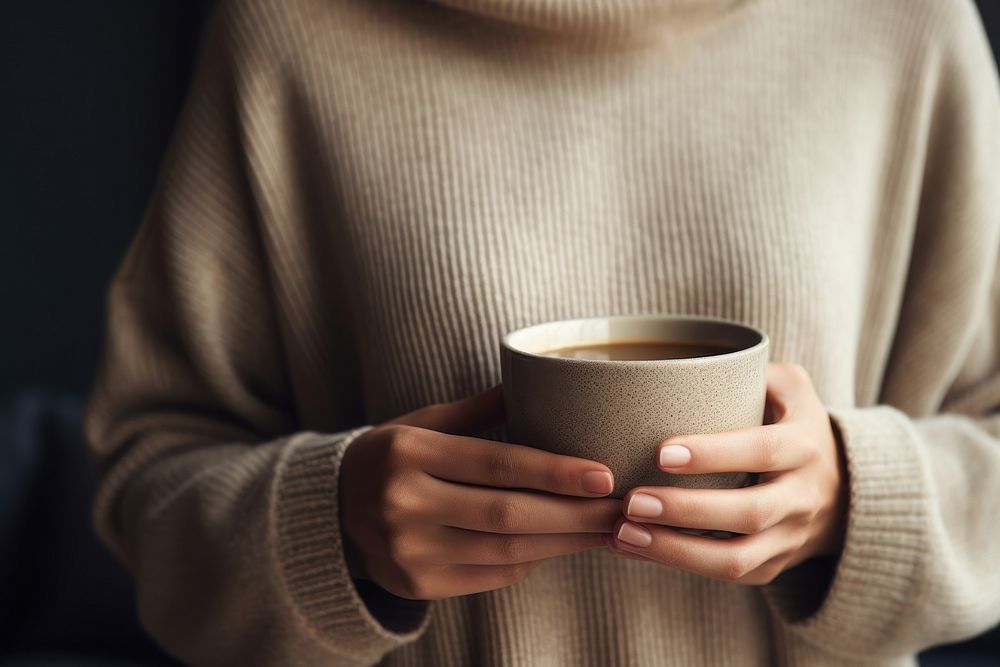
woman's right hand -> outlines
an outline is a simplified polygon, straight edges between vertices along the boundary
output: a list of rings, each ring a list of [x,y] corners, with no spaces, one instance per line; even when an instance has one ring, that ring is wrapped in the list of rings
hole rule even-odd
[[[432,600],[503,588],[519,581],[547,558],[603,546],[622,510],[621,500],[604,498],[614,487],[610,470],[603,464],[526,447],[460,435],[483,431],[503,420],[503,402],[499,386],[482,394],[448,404],[438,404],[407,414],[362,434],[345,452],[340,475],[340,513],[345,556],[352,577],[371,580],[398,597]]]

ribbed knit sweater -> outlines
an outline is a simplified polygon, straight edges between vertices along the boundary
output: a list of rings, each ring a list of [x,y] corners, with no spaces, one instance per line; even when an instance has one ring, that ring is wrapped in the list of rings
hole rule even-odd
[[[110,290],[107,348],[89,414],[88,433],[103,476],[94,512],[101,536],[136,575],[141,622],[167,650],[193,665],[226,665],[905,665],[921,647],[974,635],[1000,620],[1000,375],[1000,103],[995,66],[970,0],[441,0],[236,0],[223,3],[212,24],[194,86],[143,225]],[[841,431],[849,469],[850,503],[845,546],[837,559],[809,561],[762,588],[719,582],[598,549],[548,561],[512,588],[431,603],[403,600],[348,575],[341,547],[338,499],[339,462],[359,430],[422,405],[461,398],[499,382],[498,340],[507,330],[550,319],[632,313],[687,313],[731,318],[761,327],[772,340],[772,358],[805,365]]]

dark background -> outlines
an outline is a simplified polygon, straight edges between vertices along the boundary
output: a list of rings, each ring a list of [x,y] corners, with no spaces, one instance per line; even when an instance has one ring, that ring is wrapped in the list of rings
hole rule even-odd
[[[0,397],[30,387],[80,394],[89,388],[100,344],[104,289],[141,218],[193,66],[199,34],[210,0],[34,0],[0,3],[0,129],[0,291],[4,317],[0,352]]]
[[[100,346],[105,288],[140,221],[193,67],[199,35],[212,2],[208,0],[37,0],[0,3],[0,240],[0,586],[0,665],[110,664],[108,656],[119,655],[144,665],[158,660],[133,619],[129,581],[89,535],[87,504],[93,487],[79,429],[81,398],[90,386]],[[982,0],[978,3],[996,50],[1000,37],[1000,1]],[[103,656],[98,663],[78,662],[84,654]],[[991,656],[1000,656],[1000,647],[992,643]]]

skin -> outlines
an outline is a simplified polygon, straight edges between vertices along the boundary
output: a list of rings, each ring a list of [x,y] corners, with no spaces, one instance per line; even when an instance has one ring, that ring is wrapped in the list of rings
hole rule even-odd
[[[622,501],[603,497],[611,492],[613,479],[607,466],[589,460],[557,455],[533,448],[470,437],[462,434],[480,432],[503,421],[502,392],[497,388],[465,400],[423,408],[364,433],[346,450],[341,470],[341,522],[346,561],[352,577],[368,579],[402,598],[432,600],[486,591],[517,583],[548,558],[604,546],[622,510]]]
[[[760,472],[758,484],[740,489],[685,489],[673,487],[641,487],[631,490],[624,499],[625,516],[618,521],[608,547],[622,555],[636,557],[712,578],[754,585],[768,584],[782,572],[811,558],[837,555],[841,551],[848,500],[844,455],[828,413],[817,394],[806,370],[795,364],[770,364],[767,376],[767,422],[764,426],[726,433],[669,438],[657,448],[657,465],[666,472],[678,474],[736,472]],[[729,539],[709,539],[678,532],[677,527],[727,531],[741,534]],[[660,455],[667,448],[677,460],[660,466]],[[653,502],[637,499],[640,494],[653,498]],[[690,452],[686,458],[678,446]]]
[[[766,425],[728,433],[670,438],[657,448],[654,464],[671,473],[760,472],[759,484],[741,489],[684,489],[673,487],[642,487],[631,490],[623,501],[605,497],[614,484],[609,469],[601,463],[468,436],[482,432],[504,420],[500,387],[458,402],[429,406],[376,427],[358,438],[344,454],[340,490],[341,522],[345,556],[352,577],[371,580],[402,598],[432,600],[502,588],[520,581],[547,559],[602,546],[625,558],[650,561],[709,577],[754,585],[768,584],[781,572],[811,558],[839,554],[847,505],[844,460],[832,423],[806,372],[797,365],[771,364],[768,374]],[[711,539],[677,532],[682,527],[741,533],[731,539]],[[661,459],[664,449],[675,456]]]

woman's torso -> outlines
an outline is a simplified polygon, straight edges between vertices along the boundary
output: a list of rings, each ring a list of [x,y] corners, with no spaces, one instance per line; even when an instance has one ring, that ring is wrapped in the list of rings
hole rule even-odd
[[[303,428],[332,429],[379,421],[426,404],[465,396],[499,382],[498,338],[511,329],[551,319],[627,313],[689,313],[736,319],[765,329],[772,339],[772,359],[803,363],[828,405],[871,404],[891,345],[892,320],[905,280],[906,258],[870,265],[875,250],[906,241],[913,228],[907,184],[918,175],[906,165],[886,163],[894,138],[913,130],[900,84],[905,61],[874,62],[880,48],[831,8],[802,10],[790,2],[754,2],[708,19],[684,39],[666,29],[659,38],[594,46],[513,32],[428,7],[403,20],[391,4],[302,2],[314,10],[303,50],[284,64],[294,75],[274,113],[288,117],[279,145],[298,147],[287,156],[303,197],[298,212],[311,223],[271,232],[265,213],[263,232],[277,291],[287,290],[283,329],[293,384],[308,388],[298,406]],[[596,551],[551,561],[513,588],[433,604],[433,623],[422,639],[386,658],[386,664],[442,664],[445,654],[475,665],[773,664],[809,654],[811,664],[839,664],[774,628],[759,590],[710,580]],[[299,311],[325,313],[306,328],[295,325]],[[842,31],[843,49],[834,49],[828,31]]]

